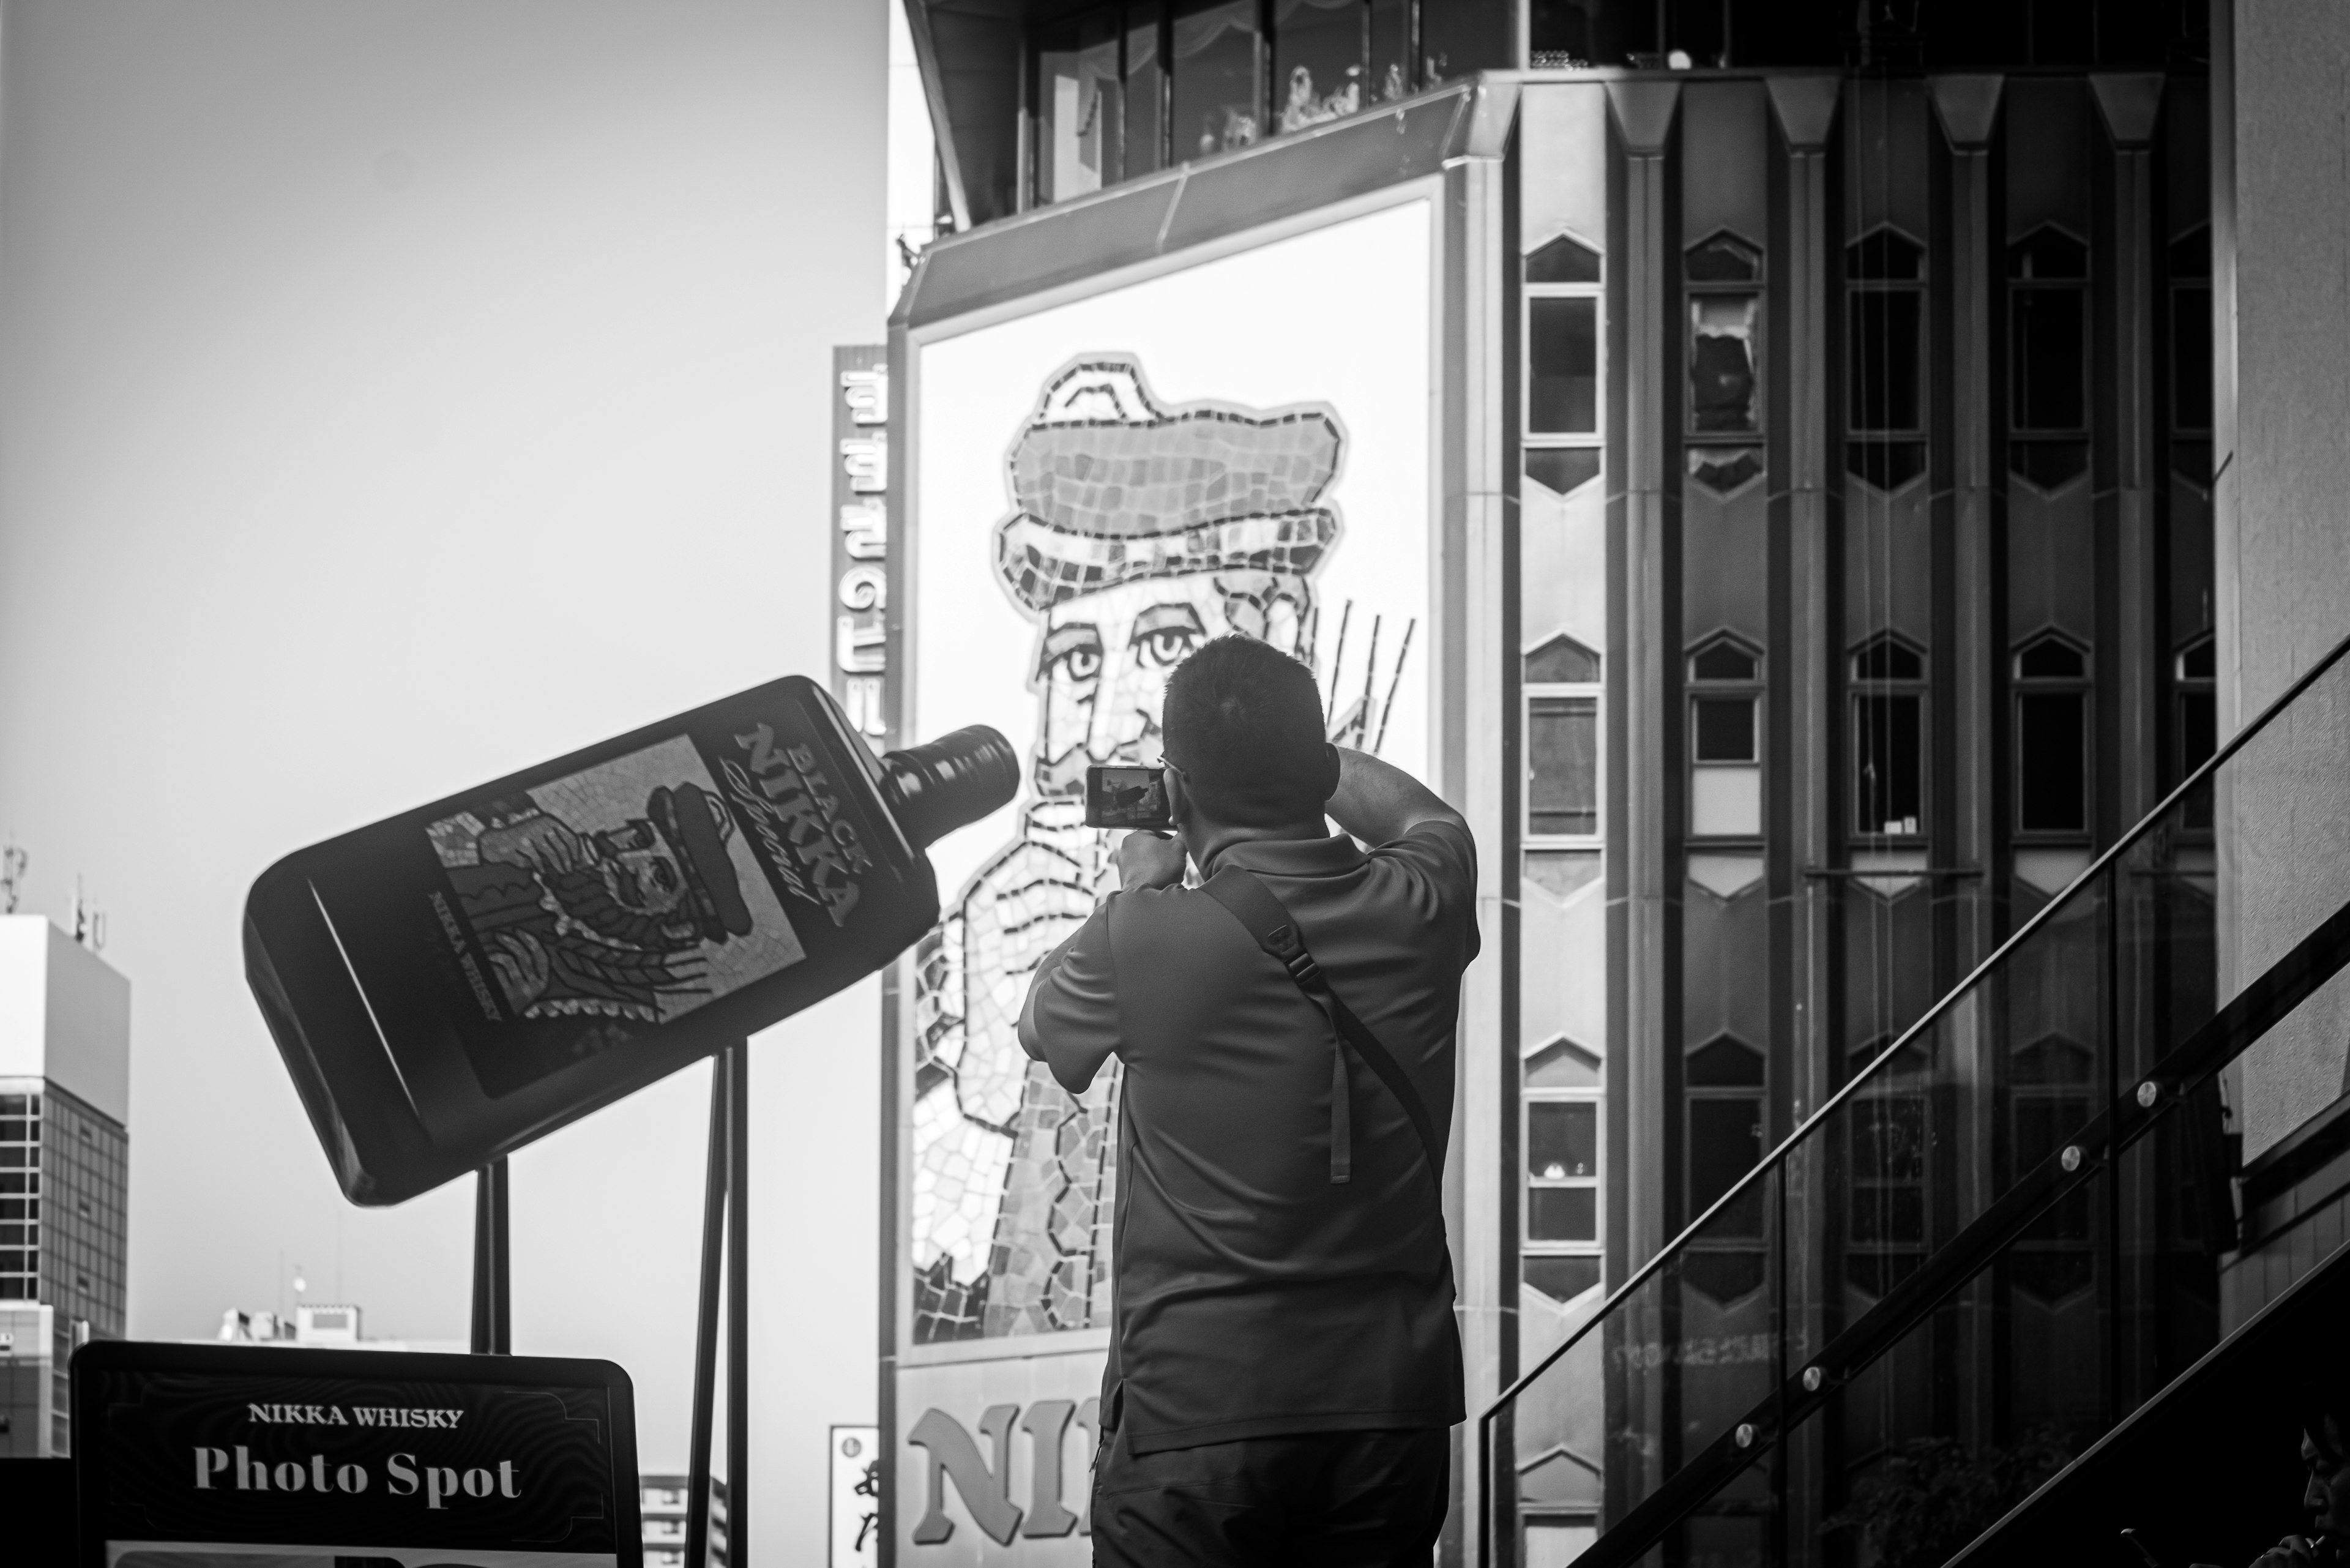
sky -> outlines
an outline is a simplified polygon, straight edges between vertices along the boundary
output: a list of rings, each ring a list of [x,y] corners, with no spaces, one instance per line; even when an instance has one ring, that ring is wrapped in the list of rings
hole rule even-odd
[[[462,1182],[388,1210],[342,1199],[242,979],[239,912],[254,877],[294,848],[785,672],[824,670],[831,346],[880,340],[887,21],[883,0],[9,0],[0,19],[0,835],[31,855],[25,908],[68,922],[78,883],[108,919],[106,958],[133,981],[130,1324],[134,1337],[209,1336],[225,1308],[290,1308],[297,1266],[312,1299],[360,1303],[369,1335],[457,1339],[466,1334],[472,1190]],[[873,1418],[879,1012],[870,982],[762,1036],[754,1047],[754,1513],[782,1559],[819,1549],[825,1424]],[[516,1349],[613,1357],[635,1376],[646,1466],[683,1462],[707,1072],[696,1067],[548,1138],[514,1161]]]

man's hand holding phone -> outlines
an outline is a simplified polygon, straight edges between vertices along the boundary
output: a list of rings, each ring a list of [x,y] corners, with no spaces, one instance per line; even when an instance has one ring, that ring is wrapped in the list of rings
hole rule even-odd
[[[1187,852],[1180,836],[1149,831],[1127,832],[1116,850],[1121,889],[1162,888],[1178,885],[1183,878],[1187,859]]]

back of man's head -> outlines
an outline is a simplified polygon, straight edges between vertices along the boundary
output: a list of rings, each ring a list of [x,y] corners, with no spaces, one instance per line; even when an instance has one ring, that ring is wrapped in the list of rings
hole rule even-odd
[[[1210,641],[1183,660],[1167,684],[1162,723],[1165,754],[1182,773],[1184,784],[1201,814],[1220,823],[1249,826],[1284,826],[1317,816],[1336,785],[1336,758],[1326,741],[1321,701],[1312,673],[1304,664],[1263,642],[1235,634]]]

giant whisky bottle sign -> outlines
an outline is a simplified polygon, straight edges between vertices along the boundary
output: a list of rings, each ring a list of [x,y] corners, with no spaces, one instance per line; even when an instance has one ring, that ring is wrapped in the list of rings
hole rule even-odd
[[[345,1192],[358,1203],[394,1203],[495,1158],[805,1007],[886,963],[936,922],[940,903],[925,846],[1012,798],[1019,763],[1002,735],[981,726],[876,758],[828,692],[792,676],[307,848],[272,866],[250,893],[244,928],[248,978]]]

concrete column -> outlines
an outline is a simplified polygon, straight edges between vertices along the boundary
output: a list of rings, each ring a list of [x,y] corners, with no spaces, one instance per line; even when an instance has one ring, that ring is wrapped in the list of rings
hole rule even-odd
[[[1622,252],[1609,261],[1622,281],[1624,509],[1625,668],[1616,690],[1624,693],[1625,779],[1621,843],[1625,861],[1626,1053],[1609,1065],[1628,1079],[1628,1146],[1626,1151],[1627,1265],[1638,1269],[1670,1235],[1665,1204],[1665,1063],[1679,1043],[1667,1037],[1668,994],[1679,981],[1667,965],[1668,904],[1678,896],[1666,852],[1669,724],[1662,698],[1674,649],[1664,637],[1677,585],[1668,581],[1666,459],[1675,406],[1665,306],[1677,259],[1668,253],[1667,151],[1680,93],[1676,81],[1610,81],[1609,100],[1626,155]]]
[[[2154,244],[2150,146],[2165,78],[2158,73],[2091,76],[2090,86],[2113,143],[2111,309],[2107,330],[2114,350],[2112,379],[2114,483],[2111,501],[2115,545],[2115,625],[2102,630],[2116,646],[2099,649],[2099,672],[2113,671],[2109,691],[2102,681],[2098,700],[2114,703],[2116,756],[2098,759],[2099,775],[2118,782],[2114,822],[2099,825],[2106,834],[2118,834],[2145,815],[2163,793],[2158,728],[2164,655],[2158,633],[2155,487],[2166,467],[2157,448],[2158,413],[2153,338]]]
[[[1788,145],[1783,265],[1776,282],[1784,308],[1785,404],[1775,413],[1786,440],[1789,626],[1790,678],[1776,688],[1786,692],[1792,751],[1777,773],[1797,794],[1790,816],[1793,858],[1799,868],[1833,866],[1837,851],[1829,767],[1838,715],[1832,676],[1843,642],[1832,586],[1842,576],[1833,540],[1830,482],[1843,465],[1831,446],[1828,353],[1834,246],[1826,155],[1843,86],[1839,76],[1773,78],[1767,82],[1774,115]],[[1793,1114],[1798,1122],[1814,1110],[1833,1087],[1832,992],[1835,883],[1804,877],[1796,888]],[[1786,1259],[1792,1360],[1825,1341],[1822,1226],[1829,1208],[1819,1185],[1826,1171],[1800,1155],[1788,1164]],[[1783,1521],[1791,1561],[1813,1560],[1820,1488],[1799,1484],[1787,1489],[1795,1515]],[[1817,1473],[1819,1422],[1812,1422],[1794,1439],[1788,1457],[1800,1474]]]

